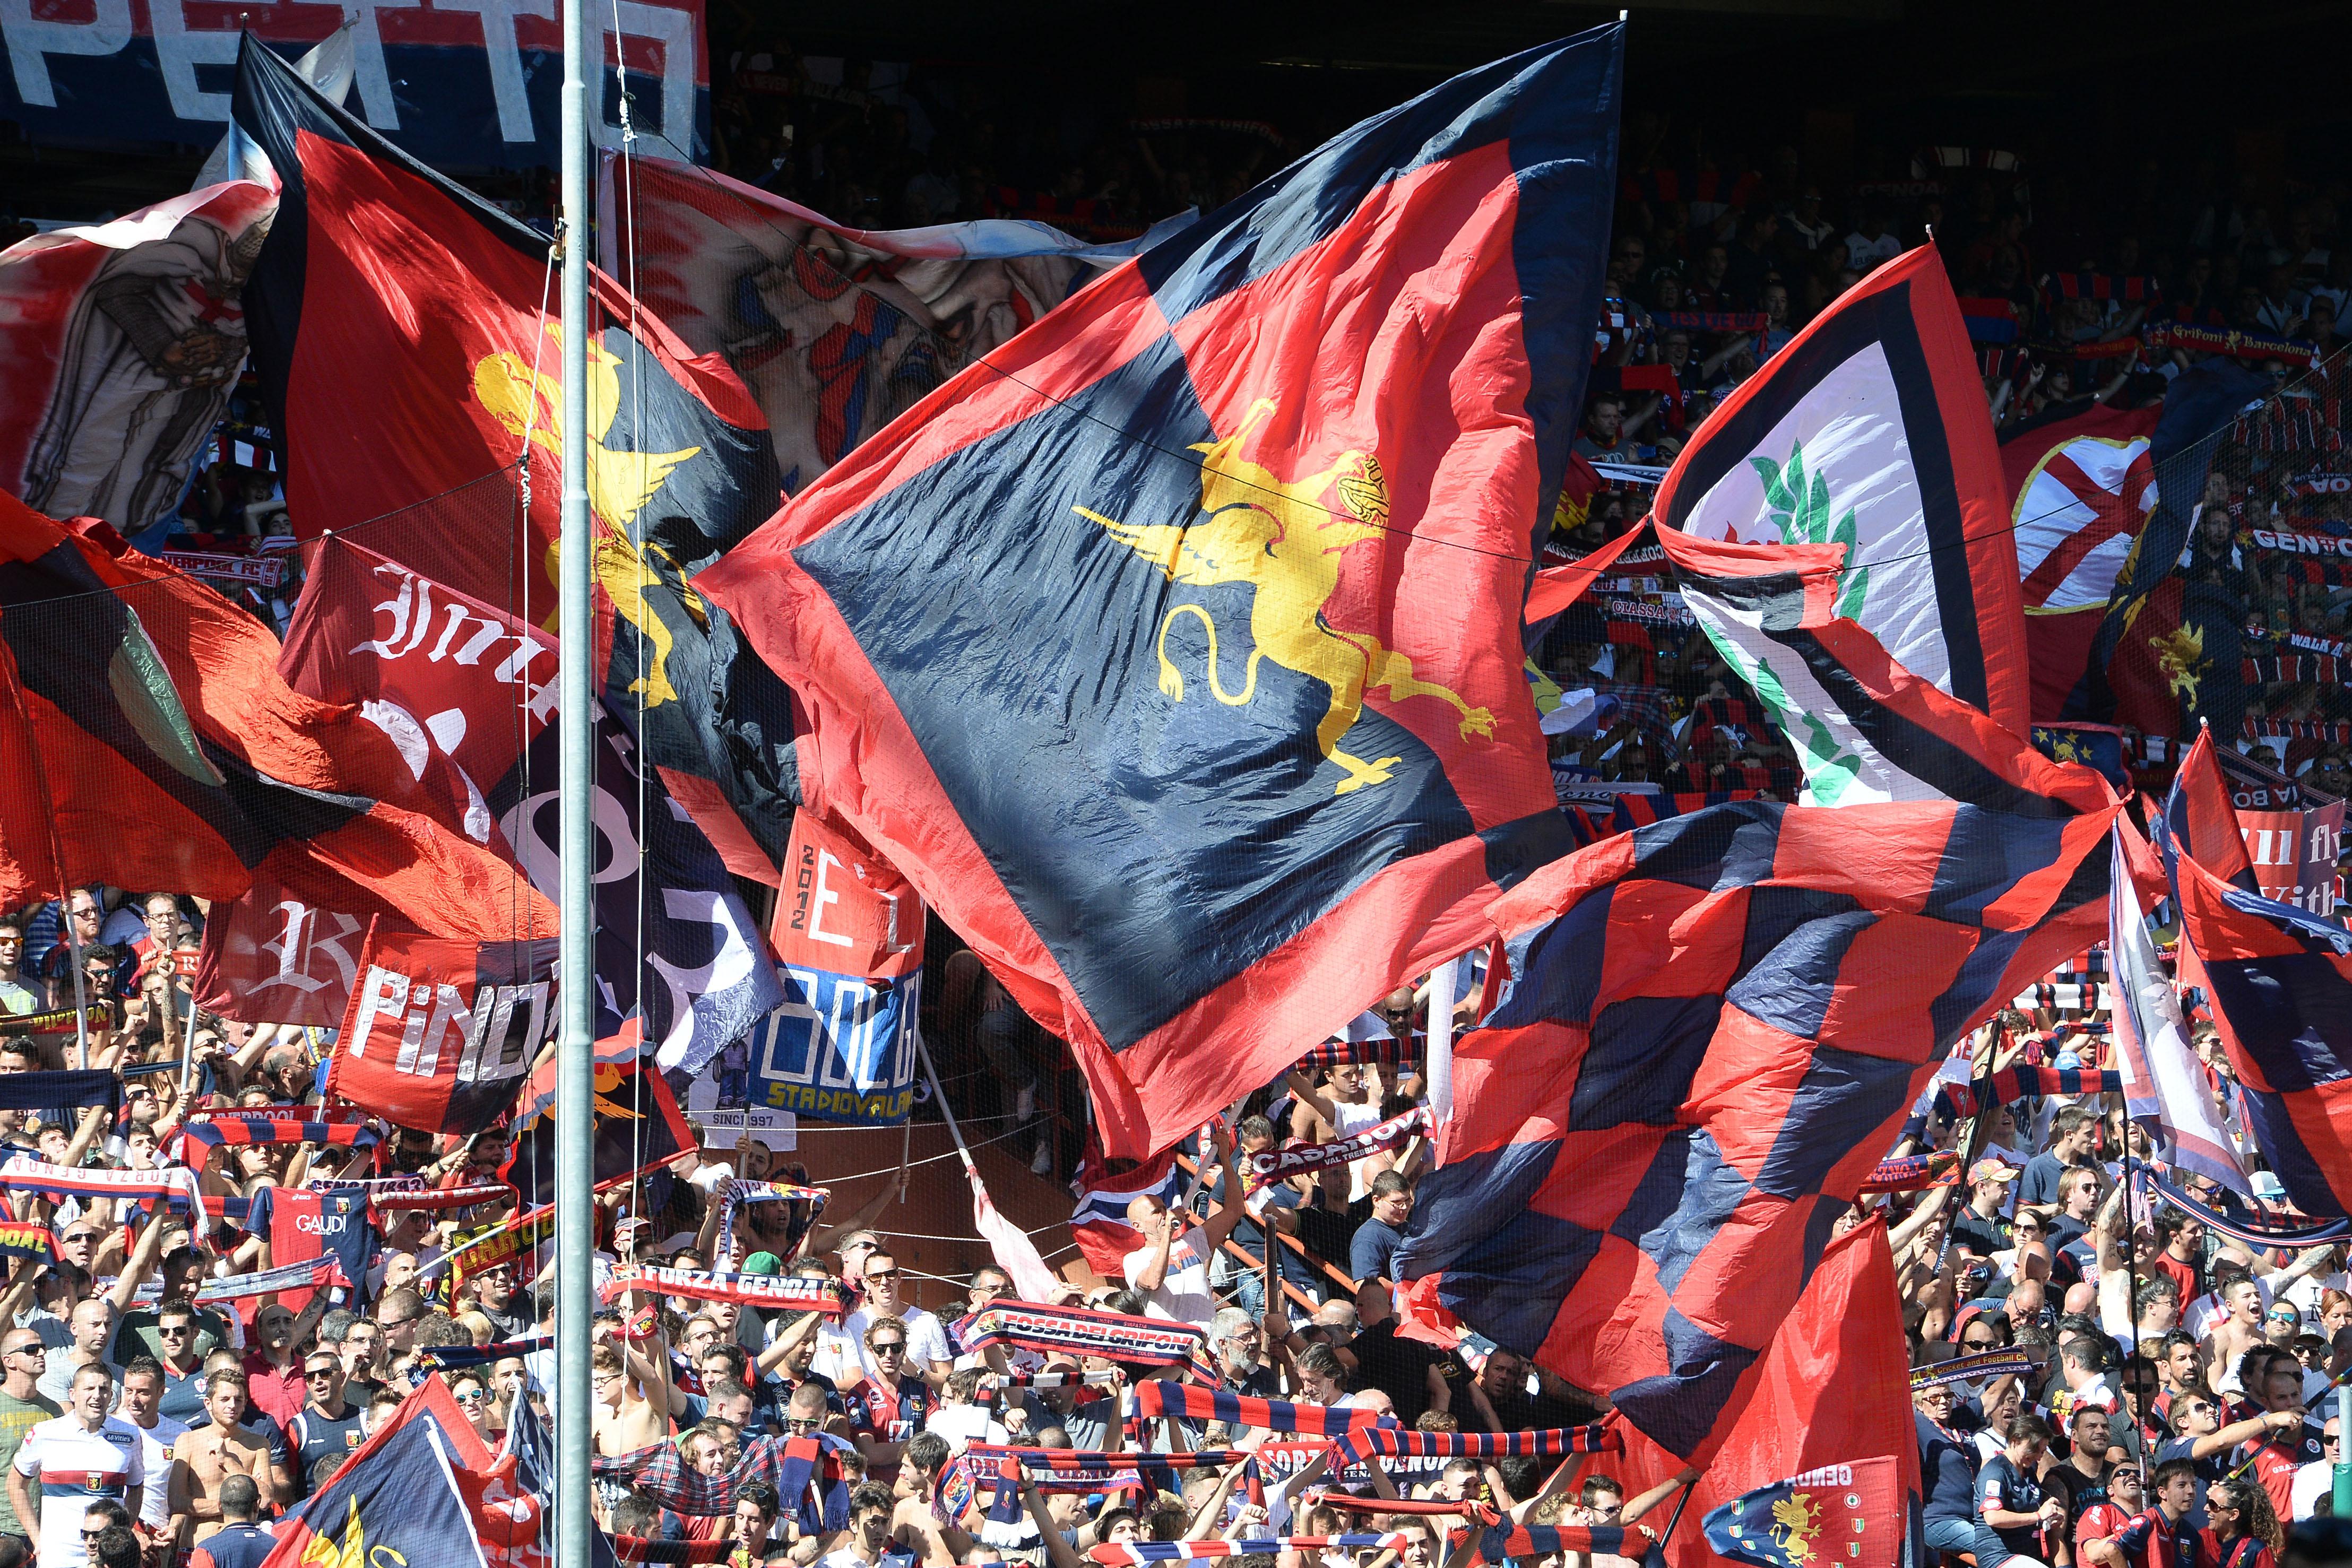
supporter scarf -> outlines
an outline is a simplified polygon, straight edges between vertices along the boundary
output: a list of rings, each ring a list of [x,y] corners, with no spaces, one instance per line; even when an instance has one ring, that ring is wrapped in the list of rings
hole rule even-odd
[[[165,1172],[67,1168],[20,1155],[0,1166],[0,1186],[55,1200],[69,1197],[83,1201],[102,1198],[143,1205],[160,1198],[169,1201],[173,1212],[185,1219],[203,1210],[195,1173],[180,1166]]]
[[[556,1218],[552,1204],[519,1216],[474,1238],[419,1268],[418,1280],[427,1281],[447,1271],[454,1286],[461,1284],[466,1277],[513,1259],[551,1234]]]
[[[971,1352],[996,1344],[1096,1356],[1113,1361],[1192,1367],[1212,1384],[1219,1379],[1216,1368],[1207,1353],[1205,1331],[1187,1323],[1075,1308],[999,1301],[958,1322],[953,1332],[960,1352]]]
[[[2241,661],[2241,678],[2250,685],[2300,682],[2338,686],[2347,684],[2343,662],[2335,656],[2289,653],[2246,657]]]
[[[1150,1379],[1137,1385],[1133,1391],[1133,1420],[1138,1421],[1173,1416],[1222,1422],[1232,1427],[1251,1427],[1287,1433],[1338,1437],[1356,1427],[1394,1423],[1393,1417],[1373,1410],[1290,1402],[1242,1396],[1224,1390]]]
[[[1456,1515],[1486,1523],[1499,1517],[1490,1506],[1479,1500],[1454,1501],[1358,1496],[1341,1491],[1320,1491],[1305,1494],[1301,1500],[1305,1506],[1327,1506],[1350,1511],[1430,1516]]]
[[[2214,329],[2177,323],[2154,323],[2144,328],[2142,336],[2153,347],[2187,349],[2194,352],[2216,353],[2246,360],[2280,359],[2291,367],[2307,367],[2317,362],[2314,346],[2269,334],[2232,329]]]
[[[731,1537],[709,1541],[668,1540],[621,1535],[609,1536],[615,1560],[622,1563],[675,1563],[694,1564],[724,1563],[732,1555],[736,1546]]]
[[[257,1109],[250,1111],[199,1111],[179,1130],[185,1139],[209,1146],[306,1143],[345,1147],[374,1147],[381,1136],[376,1129],[362,1120],[310,1120],[300,1115]]]
[[[1517,1559],[1535,1559],[1565,1552],[1610,1555],[1644,1560],[1650,1539],[1649,1532],[1639,1528],[1523,1525],[1512,1526],[1497,1523],[1482,1531],[1478,1554],[1486,1563],[1499,1563]]]
[[[211,1280],[200,1286],[191,1298],[197,1306],[204,1306],[293,1290],[315,1290],[331,1286],[349,1286],[337,1255],[330,1251],[312,1259],[244,1274]]]
[[[1694,626],[1697,623],[1695,613],[1683,607],[1613,598],[1606,598],[1596,601],[1604,617],[1611,621],[1643,622],[1678,626]]]
[[[419,1352],[419,1358],[432,1370],[453,1370],[490,1365],[507,1358],[520,1358],[552,1347],[555,1342],[552,1334],[539,1334],[521,1339],[492,1343],[482,1346],[462,1345],[437,1346]]]
[[[23,1015],[0,1014],[0,1037],[72,1034],[78,1032],[78,1019],[86,1019],[88,1026],[95,1030],[112,1027],[113,1020],[111,1003],[95,1002],[78,1009],[70,1008]],[[58,1077],[65,1074],[13,1074],[17,1078]],[[9,1105],[0,1108],[16,1109],[41,1109],[38,1105]],[[88,1070],[95,1075],[100,1070]],[[116,1076],[111,1071],[102,1075]],[[176,1063],[167,1064],[176,1069]]]
[[[623,1265],[614,1269],[600,1288],[600,1298],[608,1301],[630,1291],[642,1290],[684,1298],[725,1301],[761,1309],[800,1312],[815,1311],[829,1316],[843,1316],[850,1309],[839,1284],[829,1280],[689,1270],[644,1265]]]
[[[2321,470],[2314,470],[2290,481],[2286,486],[2288,495],[2307,496],[2352,494],[2352,474],[2336,473]]]
[[[368,1204],[374,1212],[466,1209],[494,1204],[516,1204],[520,1200],[518,1190],[507,1183],[490,1183],[445,1189],[402,1187],[368,1193]]]
[[[1355,1041],[1341,1040],[1327,1040],[1309,1050],[1296,1066],[1302,1071],[1343,1064],[1397,1066],[1419,1062],[1423,1053],[1421,1039],[1417,1034],[1408,1040],[1388,1037]]]
[[[721,1218],[718,1246],[721,1258],[734,1257],[734,1227],[737,1209],[749,1203],[781,1202],[807,1205],[805,1211],[794,1210],[788,1230],[783,1255],[789,1256],[822,1212],[830,1195],[829,1189],[764,1181],[737,1181],[730,1184]]]
[[[1105,1542],[1089,1549],[1092,1561],[1107,1564],[1140,1564],[1295,1551],[1394,1551],[1402,1552],[1411,1539],[1402,1532],[1357,1533],[1334,1536],[1291,1536],[1235,1540],[1192,1540],[1171,1542]]]
[[[1946,1084],[1935,1091],[1935,1111],[1954,1120],[1969,1120],[1989,1106],[2012,1103],[2030,1097],[2055,1095],[2079,1096],[2123,1092],[2121,1071],[2059,1068],[2022,1062],[1966,1084]]]
[[[114,1072],[105,1070],[41,1071],[0,1075],[0,1110],[38,1112],[45,1120],[70,1124],[78,1119],[75,1113],[89,1108],[101,1108],[110,1120],[119,1114],[121,1082]],[[22,1018],[10,1021],[27,1022]]]
[[[1751,333],[1768,330],[1770,319],[1765,312],[1672,311],[1654,313],[1653,320],[1663,330],[1681,330],[1708,333]]]
[[[1236,1450],[1208,1450],[1182,1452],[1066,1450],[973,1444],[965,1449],[965,1462],[991,1479],[999,1490],[999,1507],[1013,1466],[1020,1476],[1045,1491],[1089,1492],[1140,1488],[1156,1491],[1180,1492],[1176,1471],[1223,1468],[1249,1457]]]
[[[2167,1202],[2204,1221],[2210,1229],[2253,1247],[2290,1249],[2333,1245],[2352,1239],[2352,1218],[2339,1218],[2300,1224],[2273,1225],[2251,1222],[2228,1214],[2149,1171],[2141,1173]]]
[[[2021,1348],[2005,1348],[1967,1356],[1950,1358],[1915,1369],[1910,1375],[1910,1385],[1916,1389],[1958,1382],[1976,1382],[2004,1375],[2021,1375],[2030,1371],[2033,1364],[2028,1352]]]
[[[1429,1433],[1383,1427],[1350,1429],[1338,1439],[1336,1461],[1360,1462],[1371,1455],[1498,1458],[1503,1457],[1550,1457],[1576,1453],[1622,1451],[1622,1437],[1605,1422],[1580,1427],[1531,1430],[1510,1433]]]
[[[1351,1134],[1325,1142],[1270,1149],[1249,1156],[1250,1174],[1257,1185],[1301,1174],[1340,1166],[1397,1146],[1413,1135],[1428,1134],[1433,1124],[1427,1107],[1417,1107]]]
[[[1959,1158],[1956,1151],[1948,1151],[1882,1161],[1858,1189],[1863,1194],[1917,1191],[1942,1185],[1949,1185],[1958,1169]]]
[[[6,1220],[0,1222],[0,1256],[26,1258],[45,1264],[56,1262],[56,1255],[53,1234],[47,1226],[31,1222]]]
[[[239,1197],[205,1195],[203,1198],[205,1214],[210,1218],[222,1219],[240,1229],[247,1228],[252,1199]]]

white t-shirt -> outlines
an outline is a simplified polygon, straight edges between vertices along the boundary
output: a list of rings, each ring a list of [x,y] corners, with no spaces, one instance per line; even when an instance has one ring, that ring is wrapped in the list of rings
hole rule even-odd
[[[96,1433],[86,1430],[77,1414],[41,1422],[28,1431],[13,1461],[17,1473],[39,1479],[40,1514],[37,1552],[43,1568],[86,1568],[89,1562],[80,1530],[89,1503],[101,1498],[124,1502],[130,1487],[146,1485],[144,1434],[126,1421],[109,1416]]]
[[[1901,240],[1891,231],[1883,233],[1875,241],[1865,237],[1858,230],[1848,235],[1845,241],[1849,264],[1857,270],[1866,272],[1876,266],[1899,255],[1903,249]]]
[[[139,1427],[135,1422],[128,1423],[142,1438],[142,1460],[146,1475],[168,1479],[172,1449],[176,1438],[190,1429],[184,1423],[158,1415],[153,1430]],[[159,1528],[169,1522],[168,1487],[159,1482],[145,1486],[139,1522],[152,1528]]]
[[[2329,1493],[2333,1485],[2333,1464],[2323,1458],[2299,1467],[2292,1481],[2291,1499],[2291,1513],[2294,1521],[2313,1518],[2316,1499]]]
[[[1147,1314],[1207,1327],[1220,1305],[1211,1289],[1206,1260],[1196,1232],[1189,1231],[1170,1246],[1167,1265],[1160,1288],[1145,1292]],[[1122,1273],[1129,1285],[1140,1290],[1139,1280],[1156,1254],[1156,1247],[1145,1247],[1127,1254],[1122,1261]]]
[[[944,1328],[936,1315],[908,1304],[897,1314],[906,1324],[907,1353],[900,1364],[905,1372],[919,1374],[928,1371],[930,1362],[951,1362]],[[863,1307],[846,1319],[843,1332],[856,1353],[846,1366],[853,1374],[861,1366],[866,1375],[878,1378],[879,1370],[865,1349],[866,1333],[872,1322],[881,1315]],[[855,1375],[845,1378],[836,1375],[834,1380],[844,1387],[859,1379]]]

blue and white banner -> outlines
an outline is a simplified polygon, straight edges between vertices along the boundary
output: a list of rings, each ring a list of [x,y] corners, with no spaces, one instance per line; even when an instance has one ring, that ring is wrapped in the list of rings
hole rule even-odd
[[[785,993],[785,1002],[754,1028],[749,1038],[748,1081],[740,1093],[732,1092],[722,1057],[720,1103],[764,1105],[820,1122],[892,1125],[904,1120],[915,1096],[919,970],[898,979],[866,979],[790,965],[777,965],[775,973]]]
[[[405,151],[439,167],[529,167],[557,164],[562,51],[556,8],[541,0],[351,0],[238,7],[188,0],[89,0],[79,6],[0,5],[0,34],[10,68],[0,76],[0,119],[16,121],[36,143],[142,142],[209,147],[226,131],[241,25],[283,54],[296,57],[347,25],[352,40],[352,108]],[[590,102],[591,132],[602,146],[621,142],[620,89],[610,68],[616,27],[626,67],[631,126],[675,158],[707,155],[709,108],[701,0],[630,0],[614,7],[591,7],[590,24],[602,36]]]

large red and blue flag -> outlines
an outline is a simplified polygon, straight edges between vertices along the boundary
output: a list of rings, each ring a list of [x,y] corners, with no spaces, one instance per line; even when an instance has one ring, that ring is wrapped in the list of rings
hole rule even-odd
[[[2245,864],[2226,784],[2210,759],[2210,732],[2201,734],[2178,775],[2165,810],[2154,824],[2180,920],[2183,978],[2200,979],[2211,999],[2214,1021],[2240,1082],[2256,1142],[2297,1208],[2318,1218],[2352,1214],[2352,934],[2340,923],[2261,894],[2233,879],[2232,862]]]
[[[486,1557],[481,1518],[485,1488],[494,1469],[491,1456],[439,1379],[429,1377],[406,1397],[393,1418],[377,1428],[311,1496],[275,1529],[277,1542],[262,1568],[299,1568],[303,1563],[396,1562],[451,1568],[483,1568]],[[510,1474],[511,1466],[501,1460],[496,1469]]]
[[[2104,934],[2113,792],[2088,769],[2053,764],[2011,736],[2005,754],[1982,742],[2003,735],[1971,709],[1906,675],[1939,728],[1950,785],[1940,799],[1820,808],[1745,800],[1663,821],[1542,868],[1494,904],[1509,972],[1485,1022],[1454,1046],[1454,1103],[1397,1266],[1416,1307],[1446,1312],[1579,1385],[1605,1391],[1626,1421],[1675,1455],[1704,1456],[1738,1416],[1766,1350],[1909,1106],[1963,1034],[2060,959]]]
[[[1166,1146],[1345,1024],[1398,980],[1477,941],[1484,903],[1567,846],[1521,663],[1520,612],[1568,464],[1598,306],[1616,146],[1622,28],[1610,26],[1479,68],[1349,131],[1272,179],[1107,274],[856,448],[697,581],[792,685],[811,716],[799,755],[804,790],[895,863],[1087,1070],[1107,1152],[1132,1159]]]
[[[282,450],[289,514],[303,538],[402,513],[362,536],[410,568],[535,624],[552,608],[562,450],[561,328],[550,314],[551,240],[408,156],[248,35],[240,49],[233,110],[239,131],[264,152],[281,183],[278,212],[243,293],[254,367]],[[772,512],[782,490],[763,416],[723,360],[693,354],[610,277],[592,269],[593,340],[586,347],[587,452],[578,454],[599,529],[593,555],[600,612],[614,615],[606,693],[635,716],[646,754],[677,799],[740,870],[771,876],[788,831],[776,754],[792,737],[784,688],[738,648],[732,629],[709,614],[685,577]],[[383,411],[383,420],[351,419],[356,405]]]

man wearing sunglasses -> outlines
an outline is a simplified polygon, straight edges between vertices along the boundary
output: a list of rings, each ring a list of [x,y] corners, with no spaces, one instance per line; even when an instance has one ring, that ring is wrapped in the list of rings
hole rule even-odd
[[[872,1320],[864,1333],[867,1358],[875,1371],[851,1392],[852,1427],[856,1442],[867,1459],[870,1473],[878,1480],[887,1480],[896,1472],[908,1440],[923,1429],[935,1404],[931,1389],[922,1377],[908,1371],[905,1365],[908,1337],[904,1321],[886,1315]]]
[[[60,1406],[37,1392],[37,1382],[46,1366],[47,1349],[38,1333],[28,1328],[9,1328],[0,1337],[0,1369],[5,1369],[5,1378],[0,1378],[0,1472],[12,1464],[17,1448],[33,1427],[61,1414]],[[13,1536],[25,1542],[27,1553],[33,1521],[19,1519],[6,1498],[5,1488],[0,1488],[0,1536]]]
[[[864,1351],[864,1372],[870,1380],[885,1375],[870,1350],[870,1336],[876,1324],[886,1318],[900,1322],[905,1343],[902,1362],[887,1373],[890,1377],[908,1371],[920,1377],[935,1390],[942,1385],[953,1368],[944,1332],[937,1317],[915,1305],[907,1298],[898,1260],[887,1252],[876,1251],[866,1255],[863,1274],[866,1295],[865,1305],[847,1319],[843,1328]]]
[[[296,1452],[298,1463],[290,1468],[295,1471],[298,1488],[307,1493],[309,1478],[320,1459],[331,1458],[340,1462],[363,1441],[362,1412],[343,1397],[347,1375],[341,1356],[331,1350],[312,1350],[303,1362],[307,1400],[288,1428],[288,1442]]]

